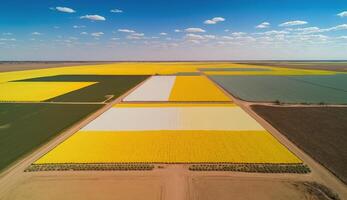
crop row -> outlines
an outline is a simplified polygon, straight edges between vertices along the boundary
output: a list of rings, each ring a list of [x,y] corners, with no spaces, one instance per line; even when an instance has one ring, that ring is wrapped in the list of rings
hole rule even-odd
[[[197,171],[234,171],[239,172],[270,173],[292,173],[305,174],[311,172],[311,171],[307,165],[297,164],[286,165],[280,164],[225,164],[213,165],[207,164],[201,164],[197,165],[191,165],[188,170]]]
[[[24,171],[28,172],[47,171],[115,171],[117,170],[122,171],[143,170],[152,170],[154,167],[154,165],[144,164],[32,164]]]

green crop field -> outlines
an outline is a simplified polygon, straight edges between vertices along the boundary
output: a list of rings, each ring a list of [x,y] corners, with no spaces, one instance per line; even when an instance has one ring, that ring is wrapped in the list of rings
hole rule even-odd
[[[98,109],[101,108],[102,104],[98,105],[80,105],[72,104],[74,105],[50,104],[17,104],[1,103],[0,107],[0,170],[1,170],[22,156],[46,142],[59,133]]]
[[[342,89],[346,88],[347,82],[346,75],[318,76],[262,76],[217,76],[210,76],[215,81],[233,95],[243,100],[255,102],[273,102],[277,101],[285,103],[321,104],[319,103],[330,104],[347,104],[347,92]]]
[[[149,76],[126,75],[122,75],[118,76],[114,75],[57,75],[59,76],[54,76],[37,78],[33,79],[21,80],[19,81],[29,81],[52,82],[50,81],[59,82],[99,82],[93,85],[59,96],[46,101],[63,102],[101,102],[106,100],[108,95],[113,95],[113,99],[117,98],[136,85],[145,80]]]
[[[323,87],[325,87],[341,91],[347,92],[347,74],[335,74],[337,75],[322,76],[318,75],[310,76],[293,76],[289,77],[292,78],[296,80],[315,85]]]

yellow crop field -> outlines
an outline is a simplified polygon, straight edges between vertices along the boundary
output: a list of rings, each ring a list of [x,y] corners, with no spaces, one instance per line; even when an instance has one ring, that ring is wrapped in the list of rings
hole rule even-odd
[[[44,69],[31,70],[7,72],[0,73],[0,83],[3,82],[48,76],[65,75],[69,74],[82,75],[150,75],[159,74],[163,75],[168,74],[173,74],[181,72],[198,72],[202,68],[265,68],[277,71],[263,72],[256,72],[260,75],[327,75],[336,74],[336,72],[321,70],[306,70],[296,69],[278,68],[266,66],[262,66],[238,64],[226,62],[175,62],[169,63],[165,62],[151,63],[139,63],[125,62],[123,63],[119,63],[94,65],[63,67]],[[205,72],[206,74],[217,75],[234,75],[247,74],[251,75],[255,72],[216,72],[212,71],[210,72]]]
[[[84,163],[141,163],[145,162],[162,163],[281,163],[286,164],[293,163],[302,163],[302,161],[276,140],[272,135],[265,131],[142,131],[122,132],[112,131],[108,132],[96,131],[82,131],[76,133],[71,137],[35,162],[35,164]]]
[[[0,83],[0,101],[13,101],[17,102],[24,101],[31,101],[35,102],[40,101],[44,101],[66,93],[86,87],[96,83],[93,82],[8,82],[4,83]]]
[[[203,76],[177,76],[172,90],[168,101],[231,101],[231,99],[218,88],[209,80]]]

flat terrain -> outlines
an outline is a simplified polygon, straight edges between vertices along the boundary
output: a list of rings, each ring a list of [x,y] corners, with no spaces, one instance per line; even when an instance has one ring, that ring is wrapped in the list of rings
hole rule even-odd
[[[303,161],[299,159],[276,140],[267,131],[150,131],[87,131],[77,132],[67,140],[35,162],[35,164],[55,164],[74,163],[78,164],[85,163],[172,163],[229,163],[290,164],[299,164]]]
[[[106,64],[111,62],[81,62],[83,61],[78,62],[70,61],[55,61],[57,62],[51,61],[47,61],[37,62],[33,61],[33,62],[28,61],[18,62],[13,62],[10,61],[6,62],[0,62],[0,72],[19,71],[26,70],[41,69],[52,68],[68,66],[90,65],[101,64]]]
[[[159,101],[166,102],[164,101],[177,102],[207,102],[230,101],[230,99],[210,81],[210,80],[203,76],[189,76],[185,75],[183,76],[153,76],[144,84],[130,95],[123,100],[126,101]]]
[[[37,104],[26,104],[0,103],[0,170],[4,168],[22,156],[28,153],[32,150],[43,144],[51,139],[59,133],[81,120],[88,115],[94,112],[103,105],[83,105]]]
[[[240,64],[254,65],[261,66],[270,66],[284,68],[308,69],[311,70],[330,70],[334,71],[347,72],[347,62],[345,61],[318,61],[314,62],[316,61],[299,62],[301,61],[295,62],[277,61],[271,62],[262,61],[264,62],[258,62],[254,61],[256,62],[240,62]]]
[[[265,98],[286,100],[303,103],[343,103],[347,100],[346,74],[324,70],[311,70],[219,62],[118,62],[110,64],[100,63],[61,67],[0,73],[0,85],[15,84],[13,89],[0,88],[0,94],[20,96],[24,101],[0,103],[0,157],[6,157],[4,165],[11,165],[0,173],[0,200],[95,199],[145,199],[178,200],[269,199],[309,199],[314,200],[339,199],[324,186],[311,183],[316,182],[331,188],[345,200],[347,196],[347,186],[328,170],[317,162],[324,163],[314,156],[308,156],[301,142],[314,145],[317,150],[330,153],[329,162],[337,162],[335,158],[345,152],[340,146],[346,138],[337,134],[330,134],[330,130],[347,129],[344,125],[345,115],[335,117],[337,122],[322,122],[327,128],[326,132],[335,137],[314,138],[318,131],[306,127],[312,136],[298,136],[299,143],[289,141],[287,135],[255,113],[250,107],[251,103],[234,98],[245,94],[252,98]],[[52,84],[62,84],[67,86],[71,84],[86,84],[85,87],[74,88],[53,94],[57,86],[48,87]],[[239,91],[231,91],[220,82],[216,83],[211,77],[226,77],[237,81],[227,85]],[[314,127],[319,121],[318,116],[328,114],[316,112],[307,123]],[[291,125],[306,116],[297,114],[293,123],[283,116]],[[26,101],[28,97],[38,98],[35,103]],[[344,172],[344,167],[338,162],[338,169]],[[33,88],[30,84],[44,84]],[[295,109],[303,105],[290,105]],[[18,90],[27,84],[31,87]],[[342,139],[337,144],[336,138]],[[252,77],[258,80],[250,81]]]
[[[347,128],[347,107],[286,107],[268,106],[254,105],[252,107],[259,115],[265,119],[295,144],[306,152],[311,156],[330,170],[346,183],[347,183],[347,170],[346,166],[347,160],[347,145],[346,147],[347,136],[346,132]]]
[[[95,171],[81,172],[43,172],[29,173],[25,177],[18,181],[15,187],[10,187],[5,194],[0,194],[3,200],[56,200],[65,199],[69,200],[84,199],[93,199],[104,200],[108,199],[123,200],[180,200],[184,199],[195,200],[227,200],[231,199],[242,200],[267,200],[271,199],[282,200],[331,200],[334,196],[323,186],[318,186],[294,176],[287,176],[285,180],[282,176],[267,176],[263,175],[235,173],[221,172],[192,172],[185,169],[180,165],[168,165],[160,169],[156,169],[152,171],[144,172],[129,171],[125,172],[113,171],[99,172]]]
[[[318,200],[326,200],[331,199],[319,189],[320,188],[306,182],[287,181],[275,180],[263,180],[240,178],[229,179],[220,177],[202,177],[198,178],[193,178],[192,183],[193,193],[191,199],[198,200],[231,200],[229,199],[238,200],[266,200],[270,199],[283,200],[299,200],[303,199]]]
[[[0,84],[0,90],[1,92],[0,97],[0,101],[5,102],[38,102],[47,100],[58,97],[58,96],[73,92],[80,89],[93,85],[96,82],[8,82]]]
[[[278,101],[282,103],[301,104],[347,104],[347,75],[343,74],[338,75],[320,76],[263,76],[258,75],[250,76],[241,76],[219,75],[211,76],[211,78],[234,96],[246,101],[257,102],[274,102]]]
[[[94,82],[96,83],[87,87],[64,94],[57,97],[51,98],[45,101],[62,102],[100,102],[117,98],[141,82],[145,80],[149,76],[143,76],[120,75],[116,76],[108,75],[62,75],[58,76],[53,76],[22,80],[20,80],[16,83],[27,82],[38,82],[42,83],[47,82],[48,84],[51,82],[59,82],[63,83],[66,82]]]
[[[4,200],[49,200],[62,200],[60,199],[69,200],[90,199],[107,200],[111,199],[116,200],[140,200],[144,199],[157,200],[161,200],[162,190],[161,183],[153,177],[148,178],[138,177],[125,177],[127,178],[119,177],[115,178],[110,175],[107,177],[74,176],[68,177],[62,173],[47,177],[41,176],[31,179],[29,183],[24,182],[16,186],[8,195],[4,197]]]

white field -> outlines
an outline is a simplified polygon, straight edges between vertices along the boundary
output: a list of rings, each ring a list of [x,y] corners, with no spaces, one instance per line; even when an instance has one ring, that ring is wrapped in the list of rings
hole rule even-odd
[[[231,107],[224,107],[159,107],[137,108],[118,108],[116,107],[112,108],[82,129],[84,131],[128,131],[151,130],[232,130],[236,131],[257,130],[264,130],[258,123],[240,108],[235,106]]]
[[[134,101],[168,101],[173,87],[175,82],[176,76],[153,76],[142,85],[126,97],[125,97],[123,101],[129,101],[127,102]]]

